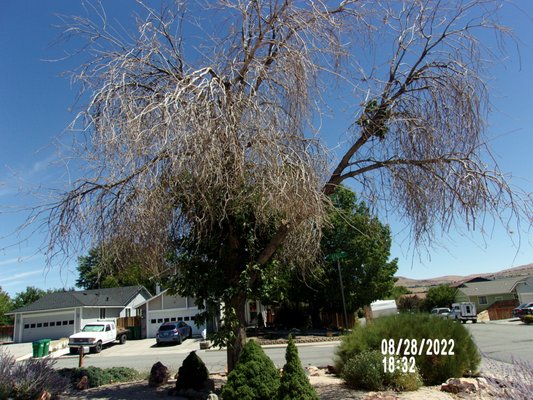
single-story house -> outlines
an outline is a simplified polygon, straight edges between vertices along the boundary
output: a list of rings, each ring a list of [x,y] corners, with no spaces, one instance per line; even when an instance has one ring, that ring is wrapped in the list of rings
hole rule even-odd
[[[533,277],[529,276],[516,277],[504,278],[486,281],[467,282],[460,285],[457,289],[457,293],[455,299],[456,302],[474,302],[478,313],[485,310],[497,301],[512,300],[522,303],[524,299],[533,298]]]
[[[166,322],[183,321],[192,327],[192,335],[199,335],[205,327],[204,325],[198,326],[195,323],[195,317],[200,311],[196,305],[193,298],[189,297],[182,297],[178,295],[170,295],[167,289],[144,301],[136,306],[137,310],[137,315],[142,315],[141,335],[145,338],[154,338],[159,327],[162,323]]]
[[[151,294],[142,286],[131,286],[129,287],[109,288],[90,290],[49,293],[33,303],[6,314],[14,316],[14,333],[13,341],[17,343],[28,342],[44,338],[57,339],[79,332],[86,323],[102,319],[124,317],[132,317],[137,315],[137,306],[150,298]]]

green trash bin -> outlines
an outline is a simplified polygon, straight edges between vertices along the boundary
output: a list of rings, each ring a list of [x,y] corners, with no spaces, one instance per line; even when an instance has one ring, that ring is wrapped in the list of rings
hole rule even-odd
[[[41,341],[43,344],[43,356],[48,356],[49,354],[49,348],[51,340],[52,339],[42,339]]]
[[[141,338],[141,327],[139,326],[135,326],[133,327],[134,329],[133,331],[134,335],[134,339],[136,340],[140,340]]]
[[[44,346],[44,342],[42,340],[32,341],[33,351],[33,357],[36,358],[41,358],[43,355]]]
[[[127,327],[128,331],[127,335],[129,340],[134,340],[135,338],[134,326],[131,326]]]

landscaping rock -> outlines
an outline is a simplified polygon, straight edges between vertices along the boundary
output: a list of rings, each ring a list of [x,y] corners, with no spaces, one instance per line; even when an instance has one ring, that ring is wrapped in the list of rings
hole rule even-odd
[[[306,366],[307,374],[310,376],[319,376],[320,374],[320,369],[315,366],[308,366],[307,368]]]
[[[149,387],[158,387],[167,383],[170,376],[167,367],[160,362],[158,362],[152,366],[149,379]]]
[[[41,393],[37,398],[36,400],[51,400],[52,397],[51,394],[47,391],[46,390],[42,392]]]
[[[327,372],[325,373],[330,374],[337,375],[337,368],[336,370],[335,366],[331,365],[327,365]]]
[[[80,379],[76,384],[75,386],[77,390],[87,390],[89,387],[89,381],[88,376],[85,375],[80,378]]]
[[[446,383],[441,386],[441,391],[442,391],[454,394],[458,394],[462,393],[469,394],[476,393],[479,389],[477,381],[475,379],[463,378],[451,378],[446,381]]]

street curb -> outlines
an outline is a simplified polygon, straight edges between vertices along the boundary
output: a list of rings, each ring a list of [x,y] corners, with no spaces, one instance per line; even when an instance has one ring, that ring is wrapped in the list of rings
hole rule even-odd
[[[333,345],[337,345],[341,343],[341,340],[330,340],[326,341],[307,342],[301,343],[295,343],[297,347],[308,347],[312,346],[332,344]],[[263,348],[286,348],[288,343],[268,344],[263,344],[257,343]],[[206,352],[226,350],[226,347],[222,347],[218,348],[211,347],[205,350]]]

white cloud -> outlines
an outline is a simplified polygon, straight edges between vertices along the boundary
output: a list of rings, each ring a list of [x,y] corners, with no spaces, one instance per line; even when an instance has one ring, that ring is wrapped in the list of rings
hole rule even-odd
[[[43,269],[37,269],[39,270],[35,270],[21,273],[13,275],[6,277],[0,277],[0,284],[7,286],[11,284],[9,282],[13,283],[14,281],[18,281],[22,278],[26,278],[26,277],[44,273],[43,272]]]

